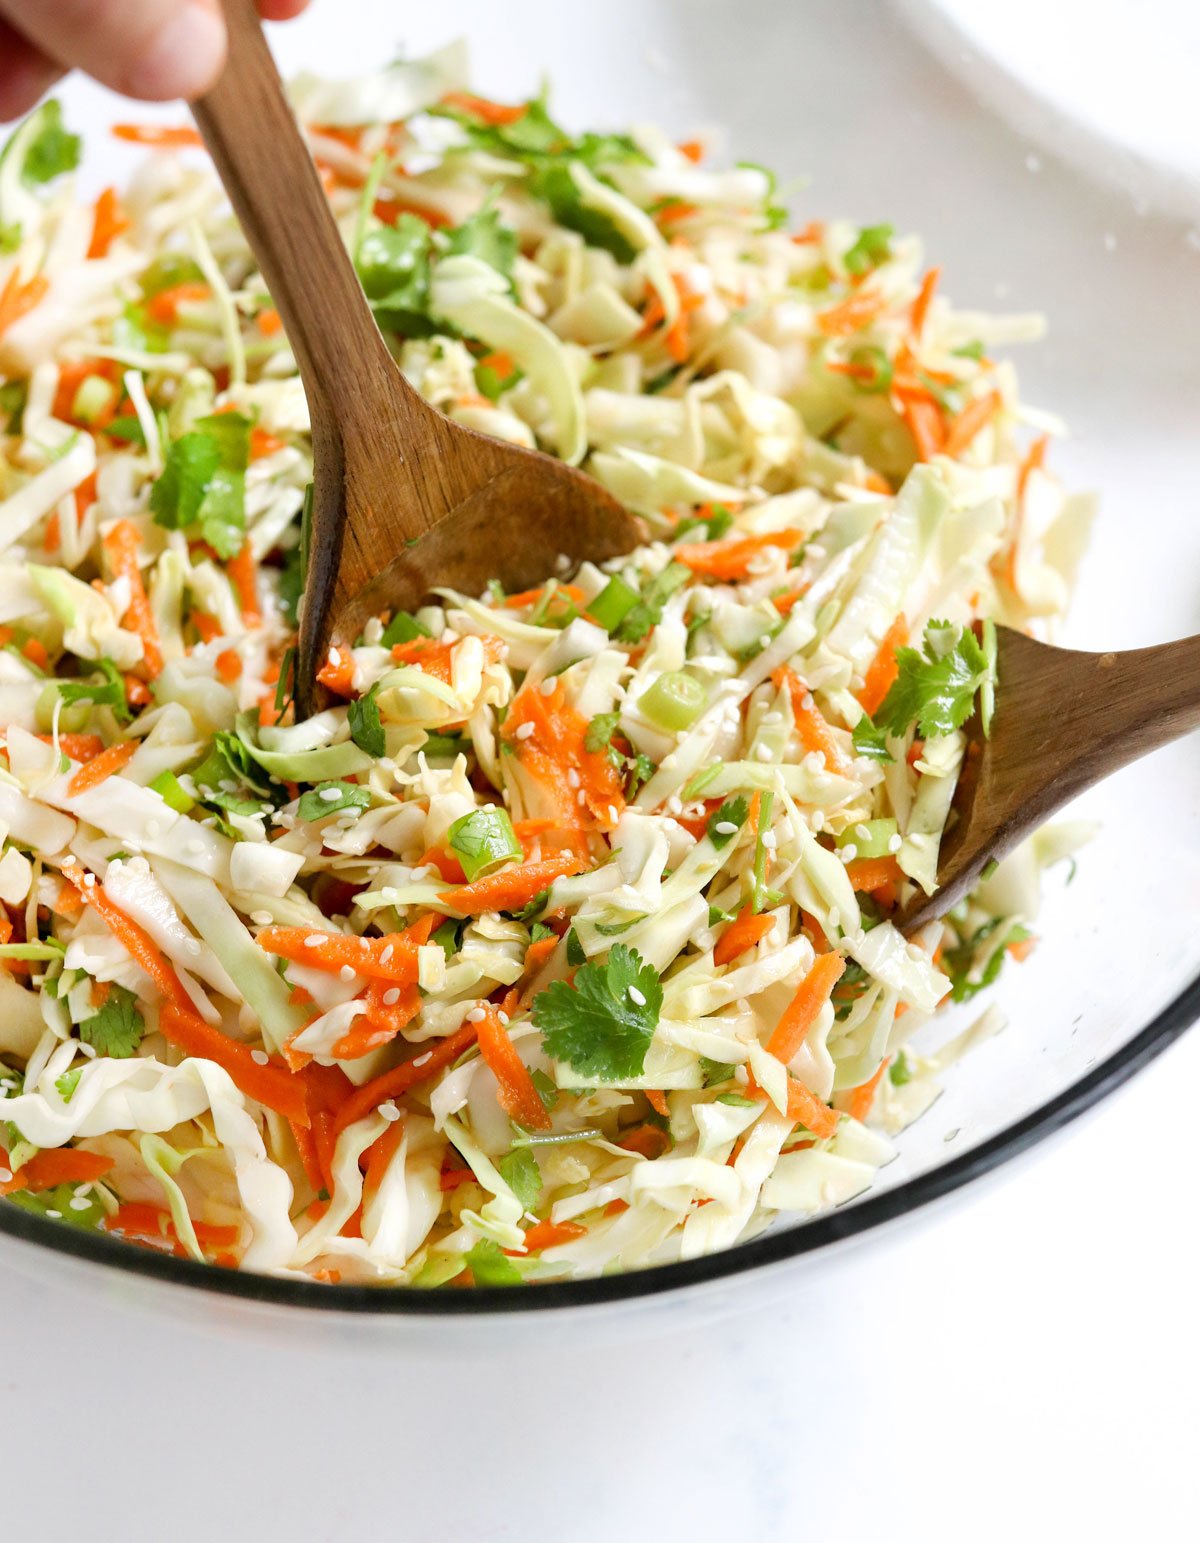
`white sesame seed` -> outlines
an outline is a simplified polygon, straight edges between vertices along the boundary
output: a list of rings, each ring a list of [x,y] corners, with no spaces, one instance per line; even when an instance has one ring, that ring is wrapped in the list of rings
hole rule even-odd
[[[515,734],[516,738],[523,741],[529,739],[534,734],[535,728],[533,722],[524,722],[517,727]]]
[[[765,650],[769,645],[772,640],[770,634],[765,633],[760,636],[758,641],[761,648]]]
[[[347,982],[354,981],[356,971],[349,965],[347,964],[340,967],[339,973],[339,977],[342,981]]]
[[[61,1219],[62,1215],[61,1211],[54,1209],[48,1209],[45,1213],[46,1217],[53,1219]]]
[[[358,944],[362,950],[370,950],[370,940],[364,936],[360,936],[358,939]]]
[[[85,888],[90,889],[96,886],[96,879],[94,874],[89,873],[84,876],[83,884]]]
[[[765,850],[775,850],[777,846],[777,837],[775,831],[765,831],[762,836],[762,844]]]
[[[610,821],[615,825],[619,819],[619,814],[615,805],[609,803],[607,811]]]
[[[399,987],[392,987],[385,991],[382,997],[382,1001],[385,1006],[392,1006],[399,1001],[401,993]]]
[[[581,778],[579,772],[574,768],[569,768],[567,775],[568,784],[575,789],[581,786]]]
[[[257,910],[250,913],[249,920],[256,925],[262,926],[269,925],[272,920],[272,912],[261,910]]]
[[[397,1121],[401,1118],[401,1112],[394,1102],[389,1101],[378,1106],[378,1114],[390,1123]]]
[[[78,860],[74,855],[70,854],[64,857],[62,866],[66,868],[74,866]]]
[[[269,1057],[267,1053],[261,1049],[255,1049],[251,1051],[251,1058],[257,1065],[264,1066],[269,1064]]]
[[[725,835],[732,835],[737,833],[739,826],[735,823],[727,820],[717,822],[714,827],[715,833]]]
[[[340,790],[333,788],[320,789],[319,796],[321,800],[330,803],[339,801],[342,796]]]
[[[554,677],[549,676],[540,681],[539,690],[542,695],[547,697],[553,694],[556,688],[557,683]]]
[[[899,851],[902,845],[902,839],[897,832],[889,838],[888,845],[888,852],[894,854]]]
[[[835,906],[830,908],[827,915],[827,919],[830,929],[836,929],[840,927],[841,918],[840,913],[840,908]]]
[[[430,1051],[414,1059],[411,1064],[415,1067],[420,1067],[429,1062],[432,1058],[432,1052]]]
[[[69,1207],[73,1210],[80,1211],[87,1210],[91,1206],[92,1202],[87,1196],[77,1194],[69,1201]]]
[[[811,828],[815,833],[819,833],[825,829],[825,819],[824,812],[819,809],[815,809],[811,816]]]
[[[466,1021],[472,1023],[478,1023],[483,1021],[487,1015],[485,1010],[481,1007],[477,1007],[466,1013]]]
[[[854,827],[855,835],[863,842],[869,841],[871,833],[868,827],[864,823],[859,823]]]
[[[672,795],[667,799],[665,807],[668,813],[672,815],[678,815],[682,813],[684,805],[681,799],[676,795]]]
[[[0,1168],[0,1183],[7,1183],[11,1182],[13,1175],[12,1171],[7,1168]]]
[[[842,848],[839,855],[844,864],[848,864],[854,860],[858,854],[858,850],[856,844],[850,843]]]
[[[578,805],[583,806],[586,804],[586,794],[581,788],[576,794],[576,801]]]
[[[314,932],[307,935],[303,941],[303,945],[307,948],[313,948],[320,947],[328,941],[327,935]]]
[[[380,957],[380,964],[385,967],[392,959],[394,952],[394,945],[389,943],[382,951]]]
[[[627,993],[630,1000],[637,1006],[642,1007],[646,1005],[646,997],[638,987],[630,985],[628,989]]]
[[[510,1021],[509,1015],[502,1010],[497,1013],[498,1020],[502,1025],[507,1026]]]

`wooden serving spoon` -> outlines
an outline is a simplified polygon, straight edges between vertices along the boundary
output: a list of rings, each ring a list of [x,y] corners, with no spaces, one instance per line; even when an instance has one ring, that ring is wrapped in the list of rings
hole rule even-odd
[[[1200,727],[1200,636],[1134,651],[1098,654],[1066,650],[1033,641],[1017,631],[998,627],[996,708],[989,737],[984,739],[977,717],[967,725],[968,747],[940,855],[936,891],[930,896],[921,896],[901,913],[900,924],[907,932],[944,913],[973,888],[990,861],[1001,858],[1071,798],[1136,759]]]
[[[416,607],[438,583],[479,595],[491,578],[516,591],[553,576],[557,559],[601,561],[626,552],[645,539],[643,526],[594,480],[560,461],[457,426],[425,402],[406,382],[380,333],[334,220],[316,168],[288,105],[252,0],[223,0],[229,34],[228,62],[218,85],[194,107],[195,117],[294,348],[311,415],[314,459],[313,500],[295,682],[298,715],[313,709],[314,679],[332,642],[353,643],[368,618],[383,610]]]

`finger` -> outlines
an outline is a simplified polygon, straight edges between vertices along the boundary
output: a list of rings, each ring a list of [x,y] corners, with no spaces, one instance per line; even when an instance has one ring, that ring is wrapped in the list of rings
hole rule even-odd
[[[154,100],[199,96],[215,82],[225,58],[225,30],[216,0],[56,0],[50,5],[38,0],[0,0],[0,14],[45,54],[63,66],[79,66],[109,87],[133,97]]]
[[[284,21],[292,19],[307,8],[309,0],[259,0],[259,10],[263,19],[269,21]]]
[[[39,50],[4,21],[0,20],[0,89],[0,122],[6,122],[24,115],[63,73],[63,69]]]

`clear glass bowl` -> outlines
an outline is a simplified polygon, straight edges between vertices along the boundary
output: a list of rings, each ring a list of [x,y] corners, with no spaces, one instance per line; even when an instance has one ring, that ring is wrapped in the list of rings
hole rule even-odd
[[[1200,253],[1185,224],[1157,209],[1152,179],[1143,196],[1086,179],[1010,129],[972,95],[969,60],[952,76],[915,39],[899,15],[877,6],[622,0],[568,18],[551,0],[483,7],[465,0],[410,18],[407,42],[416,51],[463,32],[472,39],[480,88],[508,100],[550,74],[560,115],[580,128],[653,118],[681,136],[720,125],[724,154],[774,165],[790,195],[798,221],[835,214],[921,232],[959,307],[1045,312],[1050,338],[1017,356],[1026,400],[1063,414],[1074,436],[1054,449],[1053,464],[1073,485],[1098,488],[1102,509],[1065,640],[1079,647],[1133,647],[1200,631],[1200,309],[1195,305]],[[948,1073],[944,1096],[900,1138],[900,1155],[862,1199],[807,1224],[781,1220],[761,1237],[712,1257],[604,1279],[522,1288],[432,1292],[329,1286],[201,1267],[0,1207],[4,1254],[27,1267],[61,1269],[64,1255],[150,1280],[287,1308],[383,1317],[483,1315],[619,1303],[721,1281],[735,1295],[739,1276],[791,1262],[769,1273],[792,1289],[832,1264],[849,1244],[992,1171],[1098,1102],[1179,1036],[1200,1011],[1200,777],[1194,744],[1178,745],[1130,769],[1081,800],[1077,812],[1102,824],[1071,885],[1052,880],[1038,928],[1043,943],[994,993],[1010,1025]],[[284,67],[353,74],[391,44],[393,11],[382,0],[358,0],[352,18],[325,7],[273,37]],[[96,185],[126,176],[130,158],[102,132],[128,110],[97,89],[74,81],[65,89],[71,118],[90,131],[89,175]]]

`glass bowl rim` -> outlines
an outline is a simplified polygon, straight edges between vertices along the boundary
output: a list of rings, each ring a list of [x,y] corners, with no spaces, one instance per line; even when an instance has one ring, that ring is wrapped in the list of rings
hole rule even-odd
[[[969,1150],[896,1186],[798,1225],[768,1231],[751,1240],[709,1255],[596,1278],[515,1286],[494,1286],[455,1290],[367,1285],[341,1285],[227,1269],[141,1248],[112,1235],[86,1232],[0,1203],[0,1232],[51,1251],[145,1278],[254,1303],[319,1312],[388,1317],[461,1317],[604,1306],[727,1280],[860,1237],[951,1194],[1016,1158],[1096,1106],[1173,1044],[1200,1015],[1199,975],[1125,1044],[1054,1097]]]

